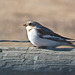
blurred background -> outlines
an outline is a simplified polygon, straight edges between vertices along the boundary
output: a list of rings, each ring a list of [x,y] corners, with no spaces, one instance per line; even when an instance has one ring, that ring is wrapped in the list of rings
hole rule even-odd
[[[75,0],[0,0],[0,40],[28,40],[27,37],[26,31],[24,26],[23,28],[23,24],[29,20],[33,20],[38,22],[47,27],[51,29],[57,33],[63,36],[75,39]],[[33,46],[29,43],[0,43],[0,46],[21,46],[19,47],[24,46]]]

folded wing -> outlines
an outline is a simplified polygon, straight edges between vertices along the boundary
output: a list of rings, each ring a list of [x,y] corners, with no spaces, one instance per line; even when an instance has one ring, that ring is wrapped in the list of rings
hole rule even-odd
[[[69,41],[66,40],[70,40],[74,40],[73,39],[65,37],[62,36],[56,33],[55,33],[51,30],[47,28],[42,26],[43,27],[37,28],[37,30],[40,34],[39,35],[40,38],[53,40],[53,41],[66,42],[70,44],[73,44]]]

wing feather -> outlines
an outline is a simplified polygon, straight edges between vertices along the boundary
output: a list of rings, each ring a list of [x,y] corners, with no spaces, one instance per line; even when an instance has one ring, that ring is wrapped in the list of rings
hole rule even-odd
[[[37,30],[40,34],[44,35],[48,35],[58,37],[63,39],[72,40],[73,40],[73,39],[65,37],[62,36],[58,34],[47,28],[43,26],[37,29]]]
[[[53,40],[55,41],[66,42],[71,44],[72,43],[66,40],[73,40],[70,38],[64,37],[56,33],[55,33],[51,30],[43,26],[39,28],[37,28],[37,31],[40,33],[39,36],[41,38]]]

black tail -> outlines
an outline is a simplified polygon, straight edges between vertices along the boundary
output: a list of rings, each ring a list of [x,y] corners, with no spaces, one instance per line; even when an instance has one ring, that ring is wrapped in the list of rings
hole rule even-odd
[[[70,40],[66,42],[69,43],[70,46],[75,47],[75,40]]]

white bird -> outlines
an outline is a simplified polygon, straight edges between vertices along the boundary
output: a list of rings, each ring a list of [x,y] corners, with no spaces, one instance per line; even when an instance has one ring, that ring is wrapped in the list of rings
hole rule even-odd
[[[53,47],[51,48],[63,45],[67,46],[71,46],[75,47],[75,45],[73,44],[75,41],[72,41],[74,40],[66,37],[61,36],[49,29],[43,26],[37,22],[33,21],[28,21],[27,23],[22,26],[25,26],[26,27],[28,38],[33,45],[37,47]]]

